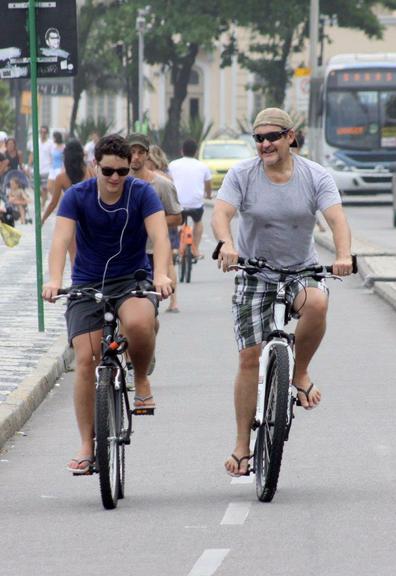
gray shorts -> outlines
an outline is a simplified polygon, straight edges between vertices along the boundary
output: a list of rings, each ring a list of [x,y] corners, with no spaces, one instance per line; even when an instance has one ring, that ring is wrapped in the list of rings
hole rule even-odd
[[[197,223],[201,221],[203,216],[204,211],[204,207],[203,206],[199,208],[195,208],[183,209],[182,213],[183,223],[186,223],[188,215],[190,217],[191,217],[194,223]]]
[[[103,329],[104,323],[104,307],[103,303],[98,303],[88,297],[84,296],[79,299],[68,301],[67,309],[65,315],[67,326],[69,344],[72,345],[73,338],[81,334],[92,332]],[[136,282],[133,277],[125,277],[108,281],[105,285],[104,292],[105,295],[116,295],[124,293],[128,289],[132,290],[136,288]],[[114,301],[116,314],[123,302],[134,296],[125,295]],[[150,295],[146,298],[151,301],[155,310],[155,315],[158,315],[158,298],[154,295]],[[102,282],[74,286],[74,288],[81,287],[92,287],[101,291]],[[139,283],[142,288],[149,288],[153,285],[148,281],[144,281]]]
[[[262,343],[275,328],[273,321],[273,305],[277,292],[277,284],[266,281],[257,276],[252,276],[242,273],[235,276],[235,288],[232,300],[232,308],[234,320],[234,331],[239,351]],[[307,287],[314,287],[319,289],[328,296],[329,292],[324,280],[317,281],[309,277],[289,282],[286,291],[287,302],[291,307],[299,292]],[[295,310],[292,314],[296,319],[300,316]]]

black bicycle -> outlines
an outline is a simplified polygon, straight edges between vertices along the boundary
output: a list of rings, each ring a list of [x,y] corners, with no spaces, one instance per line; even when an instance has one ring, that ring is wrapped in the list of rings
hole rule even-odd
[[[277,273],[279,277],[272,314],[274,328],[263,345],[259,362],[259,374],[256,412],[251,428],[257,431],[254,452],[254,464],[247,474],[256,473],[256,491],[259,501],[270,502],[276,493],[283,454],[284,444],[288,439],[293,418],[295,404],[299,405],[297,388],[293,383],[295,361],[294,354],[294,344],[295,338],[293,333],[287,333],[284,329],[292,317],[292,310],[286,296],[287,287],[290,283],[309,277],[319,281],[325,278],[342,279],[333,274],[332,266],[310,266],[298,269],[278,268],[271,265],[263,258],[238,258],[238,264],[229,269],[242,270],[248,274],[254,274],[267,270]],[[353,273],[357,273],[357,257],[352,255]],[[217,259],[222,245],[220,241],[213,254],[213,258]]]
[[[96,370],[95,430],[94,447],[94,462],[89,473],[99,473],[100,489],[103,506],[107,509],[112,509],[116,507],[119,499],[124,498],[125,484],[125,446],[130,444],[132,432],[132,415],[154,415],[154,407],[136,407],[131,410],[126,384],[127,360],[125,353],[128,347],[127,339],[120,334],[118,321],[115,310],[115,301],[124,296],[145,297],[152,295],[161,296],[152,289],[147,289],[146,272],[142,270],[135,273],[137,288],[133,290],[128,290],[120,294],[108,296],[93,288],[72,288],[58,290],[59,297],[65,296],[70,300],[86,297],[103,304],[104,326],[101,344],[101,358]],[[144,281],[145,287],[141,287]]]

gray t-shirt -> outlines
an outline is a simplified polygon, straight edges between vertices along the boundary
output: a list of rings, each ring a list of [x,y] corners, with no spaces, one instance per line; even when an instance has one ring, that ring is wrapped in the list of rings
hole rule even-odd
[[[165,215],[174,215],[182,213],[182,208],[179,202],[176,189],[172,181],[163,176],[156,174],[150,183],[157,193],[164,207]],[[150,239],[148,239],[146,247],[146,252],[150,254],[154,251]]]
[[[288,182],[277,184],[269,180],[264,171],[262,160],[258,157],[242,161],[229,170],[216,197],[236,207],[240,213],[237,248],[241,257],[264,257],[272,264],[278,267],[292,267],[307,266],[319,262],[314,245],[313,232],[315,221],[315,214],[317,210],[323,211],[333,205],[341,203],[341,198],[333,178],[322,166],[293,153],[293,173]]]

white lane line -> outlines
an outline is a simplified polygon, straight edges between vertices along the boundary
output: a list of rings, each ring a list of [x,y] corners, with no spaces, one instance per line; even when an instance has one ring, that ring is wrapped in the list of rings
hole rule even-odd
[[[220,525],[243,525],[249,513],[251,503],[247,502],[237,502],[229,504]]]
[[[188,576],[212,576],[220,566],[228,553],[229,553],[230,549],[206,549],[197,561],[190,572],[189,572]]]
[[[248,476],[245,476],[233,477],[231,481],[231,484],[249,484],[253,483],[254,477],[253,473]]]

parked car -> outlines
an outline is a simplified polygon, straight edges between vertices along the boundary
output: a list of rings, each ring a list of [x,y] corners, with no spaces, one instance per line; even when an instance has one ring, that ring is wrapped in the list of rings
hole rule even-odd
[[[223,140],[207,140],[202,142],[199,152],[199,159],[208,166],[212,173],[212,185],[213,189],[218,189],[221,185],[225,175],[232,166],[243,159],[247,159],[254,156],[255,152],[251,146],[244,140],[238,140],[227,139]]]

